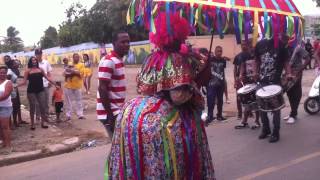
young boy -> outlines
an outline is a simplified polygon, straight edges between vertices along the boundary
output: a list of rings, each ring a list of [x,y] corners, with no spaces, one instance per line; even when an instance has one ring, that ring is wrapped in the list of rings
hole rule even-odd
[[[236,80],[237,78],[237,82],[238,86],[240,84],[245,85],[254,83],[254,79],[253,78],[256,73],[254,70],[255,64],[255,58],[252,51],[251,41],[247,42],[243,41],[241,45],[242,52],[237,55],[235,59],[236,59],[238,66],[239,64],[238,74],[234,76]],[[253,129],[260,128],[259,113],[256,102],[248,105],[243,105],[244,109],[244,115],[242,121],[239,125],[235,126],[235,129],[242,129],[248,127],[248,118],[252,115],[252,111],[254,111],[256,115],[255,118],[255,124],[250,127]],[[239,100],[240,106],[242,106],[241,102]]]
[[[61,122],[60,115],[61,111],[62,113],[63,103],[63,92],[61,86],[61,82],[56,82],[56,88],[53,93],[52,100],[52,105],[56,106],[55,107],[56,115],[56,120],[58,123]]]
[[[210,80],[207,86],[207,97],[208,111],[208,115],[207,124],[212,122],[214,120],[213,113],[214,108],[215,104],[215,100],[217,100],[217,120],[219,121],[223,121],[227,119],[222,116],[223,100],[223,96],[225,88],[225,77],[226,59],[228,59],[229,58],[222,57],[223,50],[221,46],[217,46],[215,49],[215,56],[211,58],[210,57],[209,63],[211,71],[211,75]]]

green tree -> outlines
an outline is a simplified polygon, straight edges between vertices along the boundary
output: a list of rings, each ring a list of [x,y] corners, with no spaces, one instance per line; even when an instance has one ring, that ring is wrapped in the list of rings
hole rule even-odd
[[[77,4],[73,4],[66,10],[67,20],[63,22],[59,26],[59,30],[58,35],[59,45],[64,47],[73,45],[88,41],[88,38],[85,32],[85,25],[84,21],[86,17],[87,11],[80,3],[75,3]]]
[[[317,6],[320,6],[320,0],[312,0],[315,1],[317,4]]]
[[[126,15],[129,4],[129,0],[97,0],[91,9],[87,11],[82,5],[78,3],[71,6],[66,10],[67,20],[62,23],[60,27],[58,35],[59,39],[59,44],[62,46],[68,46],[85,42],[91,41],[102,44],[110,43],[112,39],[112,33],[120,29],[123,29],[128,31],[131,37],[132,41],[142,40],[148,38],[148,33],[143,29],[145,28],[135,25],[127,26],[126,19]]]
[[[54,47],[58,45],[58,34],[56,28],[55,28],[51,26],[49,26],[44,33],[44,36],[41,38],[40,43],[41,48],[45,49],[48,48]]]
[[[9,52],[9,51],[13,52],[17,52],[22,51],[24,46],[23,47],[23,42],[21,38],[19,36],[18,38],[19,32],[15,27],[11,26],[7,28],[7,37],[5,37],[3,46],[2,47],[3,52]]]

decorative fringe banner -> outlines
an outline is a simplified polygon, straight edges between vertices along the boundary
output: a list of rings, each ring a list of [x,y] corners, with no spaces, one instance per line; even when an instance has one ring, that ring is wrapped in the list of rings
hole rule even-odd
[[[235,34],[236,40],[238,44],[241,43],[242,37],[240,36],[244,35],[246,41],[249,39],[249,34],[252,34],[252,41],[254,45],[259,38],[266,38],[275,37],[275,46],[278,41],[276,34],[284,33],[288,34],[291,38],[300,39],[304,34],[303,18],[291,0],[274,0],[270,1],[264,0],[245,0],[225,0],[225,2],[218,0],[132,0],[127,15],[127,20],[128,24],[143,24],[145,28],[154,33],[158,30],[154,25],[154,20],[161,12],[165,12],[168,17],[170,14],[179,12],[190,24],[191,32],[194,32],[196,28],[201,33],[207,32],[210,33],[213,31],[217,32],[221,39],[222,37],[231,27]],[[167,19],[167,28],[170,32],[170,18]]]

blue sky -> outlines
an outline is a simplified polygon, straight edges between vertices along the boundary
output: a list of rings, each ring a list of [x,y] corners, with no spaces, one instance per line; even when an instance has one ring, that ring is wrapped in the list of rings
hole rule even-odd
[[[41,36],[43,36],[44,32],[50,24],[58,29],[61,22],[66,19],[65,13],[65,9],[69,7],[73,2],[79,2],[89,8],[97,1],[95,0],[27,0],[0,0],[1,7],[0,14],[0,36],[6,36],[6,30],[9,26],[13,26],[17,28],[20,32],[20,36],[24,41],[24,45],[32,45],[38,42]],[[320,9],[315,7],[315,3],[310,0],[293,0],[302,14],[320,14]]]

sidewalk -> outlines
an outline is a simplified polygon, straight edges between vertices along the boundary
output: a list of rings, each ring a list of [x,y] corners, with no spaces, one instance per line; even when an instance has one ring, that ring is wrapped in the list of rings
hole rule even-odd
[[[107,137],[107,134],[104,128],[100,122],[96,120],[96,115],[93,113],[85,115],[86,119],[84,120],[72,119],[71,121],[59,123],[50,123],[48,129],[42,129],[38,124],[35,131],[30,131],[30,125],[25,125],[20,127],[16,130],[12,131],[12,152],[7,152],[0,148],[0,167],[3,166],[32,160],[41,158],[60,154],[82,149],[89,148],[88,145],[93,146],[99,146],[111,143],[110,142],[110,138]],[[25,117],[25,111],[23,117]]]

